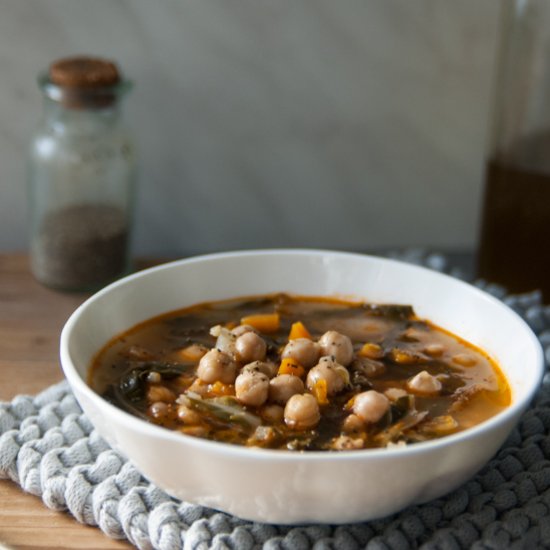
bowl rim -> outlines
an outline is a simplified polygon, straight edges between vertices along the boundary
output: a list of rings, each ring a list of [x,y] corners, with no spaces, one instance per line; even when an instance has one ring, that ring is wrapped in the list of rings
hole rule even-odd
[[[81,392],[98,407],[104,408],[133,430],[158,438],[166,439],[176,442],[181,441],[187,446],[196,447],[208,452],[220,452],[248,460],[314,461],[352,461],[370,458],[374,460],[417,455],[454,445],[477,437],[506,423],[526,409],[540,386],[544,371],[543,351],[540,342],[525,320],[516,312],[500,300],[475,286],[450,275],[425,267],[395,259],[368,254],[312,248],[274,248],[264,249],[238,250],[205,254],[174,260],[130,274],[108,285],[92,295],[73,311],[63,327],[60,338],[60,352],[61,366],[65,376],[77,397]],[[134,280],[183,265],[247,256],[305,255],[317,256],[335,256],[364,259],[389,265],[395,265],[446,279],[470,292],[479,298],[506,310],[523,326],[536,354],[534,363],[537,370],[530,387],[526,388],[522,397],[494,416],[474,426],[460,432],[439,438],[404,446],[336,451],[308,451],[298,452],[281,449],[266,449],[236,445],[191,436],[150,423],[111,404],[91,388],[76,370],[69,351],[69,341],[73,330],[83,312],[99,298]]]

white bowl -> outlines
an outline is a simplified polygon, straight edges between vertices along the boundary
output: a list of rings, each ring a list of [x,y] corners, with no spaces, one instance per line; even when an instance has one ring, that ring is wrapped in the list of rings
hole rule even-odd
[[[395,261],[363,255],[311,250],[274,250],[216,254],[174,262],[131,275],[101,290],[75,311],[66,324],[61,335],[61,363],[66,376],[78,400],[100,434],[117,450],[127,456],[148,479],[175,497],[225,511],[242,518],[264,522],[289,524],[309,522],[344,523],[372,519],[394,513],[409,505],[434,499],[456,488],[481,468],[499,448],[529,403],[540,382],[543,369],[542,350],[534,334],[520,317],[493,297],[465,283],[433,271]],[[395,449],[300,453],[246,448],[189,437],[145,422],[107,403],[85,383],[92,356],[112,337],[150,317],[200,302],[279,291],[305,295],[334,295],[358,298],[377,303],[413,304],[417,314],[483,348],[498,361],[512,388],[512,403],[505,411],[473,428],[445,438]]]

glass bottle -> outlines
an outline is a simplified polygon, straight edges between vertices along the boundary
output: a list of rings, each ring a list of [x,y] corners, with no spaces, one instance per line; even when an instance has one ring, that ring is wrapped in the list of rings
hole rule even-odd
[[[30,237],[31,269],[36,279],[45,285],[64,290],[94,290],[129,271],[129,246],[135,179],[135,155],[132,137],[122,124],[120,108],[121,101],[132,85],[122,78],[115,64],[103,59],[78,57],[54,61],[47,74],[39,76],[39,84],[44,97],[43,119],[31,142],[29,165]]]
[[[502,284],[515,293],[538,289],[542,290],[545,302],[550,302],[550,2],[546,0],[508,0],[504,5],[500,46],[495,85],[491,140],[487,159],[480,245],[478,253],[478,274],[487,280]]]

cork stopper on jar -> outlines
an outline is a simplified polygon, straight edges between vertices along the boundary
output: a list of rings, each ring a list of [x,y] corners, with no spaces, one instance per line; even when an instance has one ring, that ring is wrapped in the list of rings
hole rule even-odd
[[[55,84],[65,87],[78,88],[90,88],[107,87],[115,85],[120,81],[120,73],[115,63],[105,59],[81,56],[61,59],[52,63],[49,70],[50,81]]]
[[[115,88],[122,80],[118,67],[114,62],[106,59],[84,56],[77,56],[57,60],[50,65],[48,73],[48,81],[58,89],[57,97],[65,107],[76,109],[98,109],[108,107],[116,101],[117,96]]]

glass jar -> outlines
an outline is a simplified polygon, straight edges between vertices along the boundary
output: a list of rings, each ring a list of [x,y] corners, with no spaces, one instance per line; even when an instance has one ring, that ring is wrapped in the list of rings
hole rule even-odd
[[[507,0],[504,5],[499,54],[495,84],[491,139],[487,159],[481,235],[478,257],[478,274],[485,279],[504,285],[511,291],[520,292],[542,289],[545,302],[550,302],[550,2],[546,0]]]
[[[106,60],[91,58],[70,58],[53,63],[48,73],[39,77],[39,84],[44,96],[43,119],[31,142],[29,165],[30,243],[31,269],[36,279],[47,286],[65,290],[93,290],[129,272],[129,248],[136,171],[134,146],[131,136],[121,122],[120,102],[132,85],[121,78],[116,65]]]

